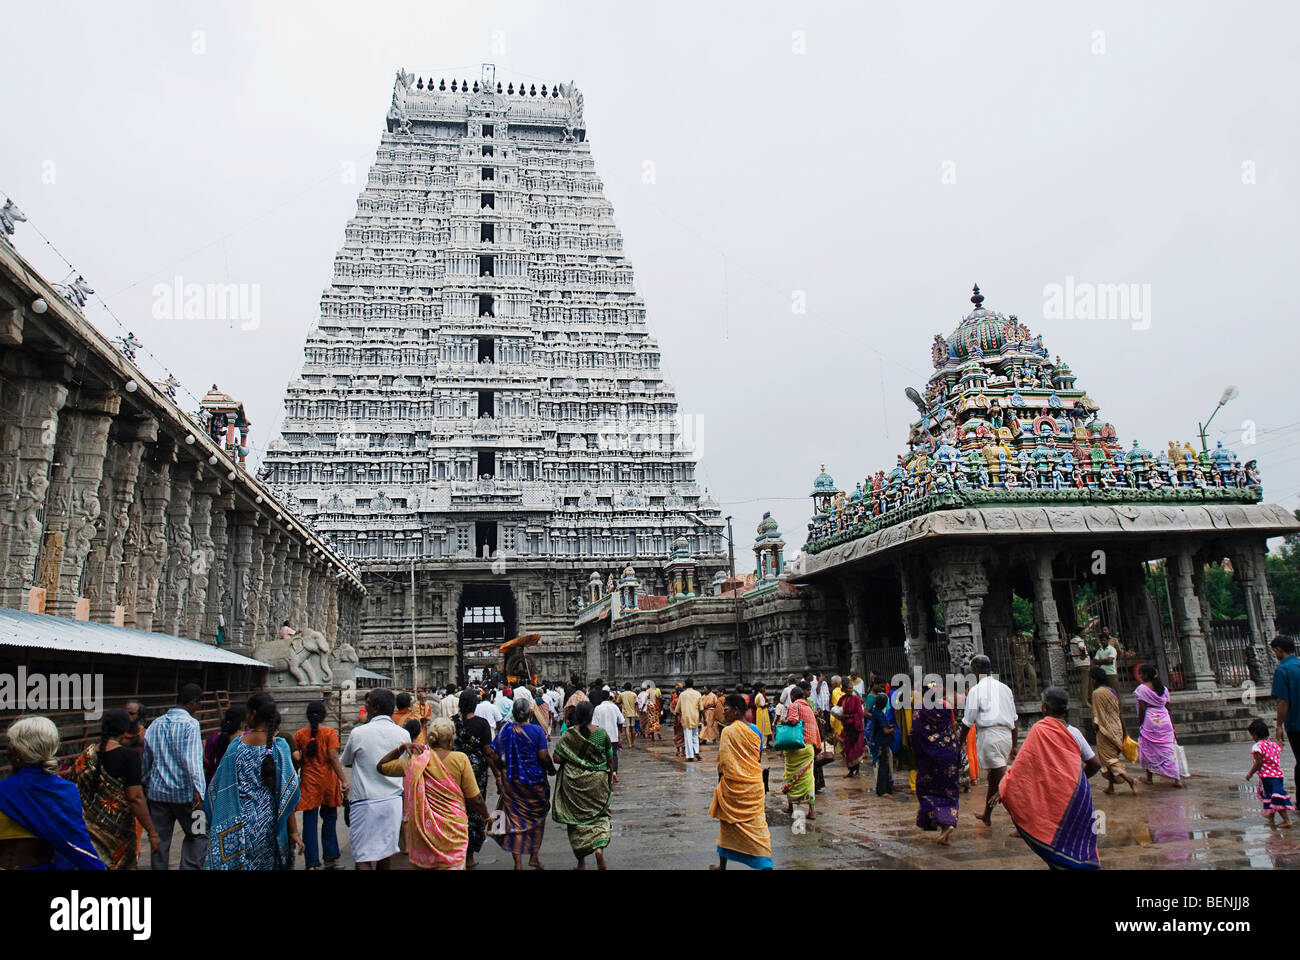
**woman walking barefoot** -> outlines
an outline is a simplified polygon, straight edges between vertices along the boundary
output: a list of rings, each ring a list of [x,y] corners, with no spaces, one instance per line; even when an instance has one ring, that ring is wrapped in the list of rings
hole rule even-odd
[[[1182,787],[1174,730],[1168,710],[1169,694],[1152,665],[1145,663],[1138,668],[1140,683],[1134,693],[1138,706],[1140,727],[1139,750],[1139,762],[1146,771],[1146,783],[1153,783],[1153,774],[1157,773],[1173,781],[1173,787]]]
[[[1106,673],[1101,666],[1093,666],[1090,671],[1094,686],[1091,698],[1093,722],[1096,728],[1096,753],[1108,782],[1105,793],[1113,796],[1115,784],[1122,780],[1128,784],[1132,793],[1136,795],[1136,783],[1128,774],[1121,751],[1125,732],[1119,695],[1109,686]]]

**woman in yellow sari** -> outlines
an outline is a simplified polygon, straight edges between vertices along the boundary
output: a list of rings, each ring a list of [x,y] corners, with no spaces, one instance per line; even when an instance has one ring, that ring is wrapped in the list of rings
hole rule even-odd
[[[468,844],[468,811],[472,810],[485,821],[490,818],[467,755],[451,749],[456,736],[455,724],[449,719],[440,717],[433,720],[428,729],[428,745],[413,742],[397,747],[378,761],[378,770],[382,775],[403,777],[403,817],[407,851],[412,867],[419,869],[465,869]]]
[[[1119,695],[1109,685],[1107,676],[1101,666],[1093,666],[1090,673],[1094,686],[1091,696],[1091,711],[1096,733],[1096,754],[1108,783],[1105,793],[1113,795],[1115,786],[1121,779],[1128,784],[1132,793],[1136,794],[1136,782],[1127,775],[1127,769],[1121,752],[1125,731]]]
[[[756,726],[766,746],[771,746],[773,733],[770,713],[766,696],[764,684],[757,684],[753,698],[753,706]]]
[[[719,863],[709,869],[725,870],[729,859],[756,869],[772,869],[771,840],[765,816],[765,796],[761,755],[763,737],[755,726],[745,723],[743,719],[746,708],[743,696],[732,693],[725,698],[723,709],[725,727],[721,733],[718,761],[719,780],[710,805],[709,816],[719,820],[717,847]]]
[[[842,686],[842,678],[838,676],[833,676],[831,681],[832,685],[830,699],[832,710],[829,719],[829,724],[832,734],[832,741],[837,752],[843,749],[842,737],[843,725],[840,719],[836,717],[834,710],[839,704],[845,692]]]

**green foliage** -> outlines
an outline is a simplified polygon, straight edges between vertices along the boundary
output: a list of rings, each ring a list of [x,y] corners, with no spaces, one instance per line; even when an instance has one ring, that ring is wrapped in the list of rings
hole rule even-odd
[[[1031,601],[1024,598],[1017,594],[1013,594],[1012,601],[1012,613],[1015,626],[1018,632],[1033,634],[1035,627],[1033,605]]]
[[[1266,575],[1270,591],[1275,601],[1279,619],[1300,618],[1300,535],[1293,535],[1286,538],[1280,551],[1276,554],[1270,553],[1266,559]],[[1295,510],[1295,516],[1300,521],[1300,510]]]
[[[1205,596],[1209,602],[1213,620],[1237,620],[1246,618],[1243,594],[1232,573],[1219,564],[1209,564],[1205,569],[1202,587]]]

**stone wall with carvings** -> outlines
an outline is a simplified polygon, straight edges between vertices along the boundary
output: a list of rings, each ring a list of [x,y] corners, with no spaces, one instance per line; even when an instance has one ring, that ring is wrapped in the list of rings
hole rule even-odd
[[[199,424],[196,411],[185,412],[89,322],[77,302],[64,299],[8,242],[0,242],[0,561],[0,605],[71,617],[75,616],[213,643],[218,639],[244,654],[277,632],[270,616],[276,558],[288,559],[280,544],[293,545],[292,568],[303,582],[317,585],[310,608],[304,593],[296,607],[297,626],[332,631],[329,640],[356,640],[358,623],[351,613],[365,590],[354,567],[268,488],[228,457]]]

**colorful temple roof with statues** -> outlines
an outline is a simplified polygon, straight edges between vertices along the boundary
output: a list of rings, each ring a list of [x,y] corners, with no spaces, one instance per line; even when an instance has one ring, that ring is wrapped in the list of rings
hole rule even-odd
[[[1255,503],[1263,498],[1256,461],[1242,462],[1220,442],[1214,450],[1195,450],[1192,444],[1172,442],[1155,454],[1134,440],[1126,450],[1113,424],[1100,418],[1098,405],[1080,388],[1069,365],[1046,348],[1017,317],[987,309],[977,285],[971,298],[974,308],[948,337],[935,335],[931,355],[934,370],[923,392],[907,391],[920,416],[909,429],[908,448],[889,471],[881,470],[856,482],[852,491],[839,490],[824,465],[811,494],[815,508],[805,549],[813,553],[933,510],[1022,503],[1187,502]]]

